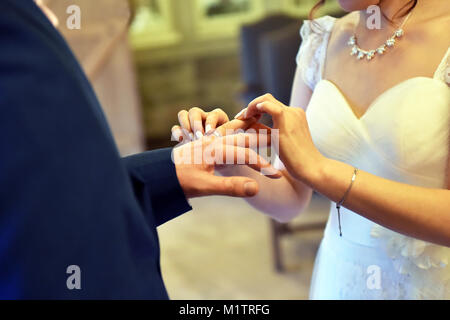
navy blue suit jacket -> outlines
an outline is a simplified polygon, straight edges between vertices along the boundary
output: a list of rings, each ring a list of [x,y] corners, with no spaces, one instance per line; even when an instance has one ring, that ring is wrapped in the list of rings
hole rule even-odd
[[[65,42],[32,0],[0,0],[0,299],[168,299],[161,275],[157,226],[191,209],[178,182],[175,167],[171,160],[171,150],[161,150],[124,158],[120,157],[96,96],[78,63]],[[79,266],[81,289],[69,289],[66,282],[68,277],[67,268],[73,265]]]

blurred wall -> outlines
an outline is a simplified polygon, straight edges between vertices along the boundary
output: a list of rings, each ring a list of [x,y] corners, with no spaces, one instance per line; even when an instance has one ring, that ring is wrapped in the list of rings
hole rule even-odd
[[[140,152],[144,149],[144,139],[141,108],[140,100],[135,77],[134,65],[128,43],[128,29],[130,17],[130,8],[127,0],[49,0],[49,6],[60,19],[59,30],[66,39],[81,63],[84,70],[91,81],[107,117],[120,151],[124,155]],[[81,10],[81,30],[71,30],[66,27],[67,9],[69,5],[78,5]]]
[[[240,53],[240,29],[242,25],[255,22],[275,13],[282,13],[299,19],[306,16],[316,0],[247,0],[249,11],[208,16],[208,12],[227,12],[225,6],[231,3],[238,7],[243,0],[133,0],[136,15],[131,28],[131,41],[137,69],[139,88],[143,104],[146,141],[149,147],[163,147],[173,145],[170,140],[170,128],[177,123],[177,113],[181,110],[196,107],[212,110],[219,107],[225,110],[230,117],[237,113],[244,106],[238,97],[244,88],[241,78]],[[336,0],[331,0],[321,14],[335,10],[337,6]],[[147,6],[147,11],[140,10],[139,6]]]
[[[204,6],[236,1],[234,0],[50,0],[49,5],[60,19],[60,30],[74,51],[91,81],[108,119],[121,153],[125,155],[138,152],[146,148],[164,147],[174,145],[170,140],[170,129],[177,121],[177,113],[182,109],[198,107],[210,110],[218,107],[224,109],[231,117],[244,106],[238,97],[244,86],[241,79],[239,29],[244,24],[256,21],[274,13],[283,13],[299,18],[308,12],[315,0],[244,0],[252,3],[250,11],[210,17],[204,12],[213,12]],[[70,30],[66,27],[67,7],[74,4],[81,8],[82,18],[81,30]],[[156,14],[139,15],[139,5],[157,8]],[[136,35],[134,23],[140,18],[140,33]],[[336,7],[336,0],[329,2],[327,9]],[[127,30],[133,21],[131,32]],[[132,50],[128,49],[130,41]]]

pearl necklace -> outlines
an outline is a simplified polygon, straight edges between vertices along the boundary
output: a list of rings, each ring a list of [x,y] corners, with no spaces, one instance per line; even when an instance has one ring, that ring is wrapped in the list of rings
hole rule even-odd
[[[364,50],[358,46],[358,42],[357,40],[356,33],[349,39],[348,44],[351,48],[350,56],[355,56],[358,60],[362,60],[365,57],[369,61],[373,59],[377,54],[382,55],[386,52],[388,48],[393,48],[398,40],[405,34],[403,28],[411,16],[412,12],[410,12],[398,29],[394,33],[387,41],[376,49],[372,50]]]

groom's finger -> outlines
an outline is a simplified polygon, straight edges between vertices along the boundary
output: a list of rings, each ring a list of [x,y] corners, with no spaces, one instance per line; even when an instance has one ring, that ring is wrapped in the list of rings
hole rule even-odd
[[[226,145],[221,149],[216,147],[215,152],[215,158],[216,164],[221,165],[246,165],[251,168],[263,174],[272,179],[277,179],[282,177],[282,173],[274,168],[270,163],[253,150],[248,148]]]
[[[270,133],[264,132],[259,133],[255,130],[254,132],[250,133],[241,133],[230,135],[220,138],[220,140],[223,144],[233,146],[247,148],[266,148],[271,146],[271,138]]]
[[[260,133],[264,133],[271,134],[271,128],[259,122],[252,125],[251,125],[249,129],[253,129],[257,131],[256,132]]]
[[[259,119],[259,117],[254,117],[249,119],[243,120],[238,120],[236,119],[232,121],[230,121],[217,128],[215,134],[219,136],[225,136],[228,134],[233,134],[237,131],[239,130],[243,130],[243,131],[247,130],[256,124]]]
[[[251,197],[255,196],[259,190],[259,186],[255,180],[244,177],[220,177],[212,175],[208,179],[208,187],[205,191],[206,195],[221,195],[235,197],[240,197],[244,198]]]

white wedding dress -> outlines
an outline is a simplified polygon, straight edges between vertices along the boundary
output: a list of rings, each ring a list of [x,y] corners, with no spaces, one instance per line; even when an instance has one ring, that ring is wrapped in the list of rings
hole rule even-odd
[[[322,79],[323,69],[329,37],[335,22],[334,18],[327,16],[316,20],[325,32],[315,33],[311,28],[311,22],[307,21],[301,29],[303,41],[297,60],[304,80],[314,92],[307,109],[307,117],[314,143],[323,155],[346,163],[377,176],[407,184],[433,188],[446,188],[446,166],[449,153],[450,121],[450,89],[447,85],[450,49],[446,54],[433,79],[422,77],[413,78],[399,84],[380,95],[360,119],[355,116],[342,92],[332,82]],[[333,202],[325,233],[318,252],[312,279],[310,299],[450,299],[450,249],[405,236],[387,229],[345,208],[341,209],[343,236],[339,237],[336,207]]]

